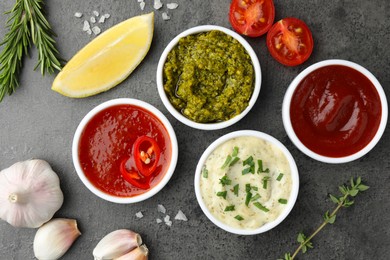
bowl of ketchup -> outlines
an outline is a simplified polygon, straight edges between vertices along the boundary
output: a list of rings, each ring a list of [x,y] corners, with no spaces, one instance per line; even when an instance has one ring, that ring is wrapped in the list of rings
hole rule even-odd
[[[328,163],[345,163],[358,159],[370,151],[379,141],[385,129],[388,116],[388,106],[385,94],[381,85],[372,73],[358,64],[349,61],[336,59],[323,61],[312,65],[300,73],[292,82],[286,92],[283,103],[282,113],[284,127],[289,137],[298,149],[313,159]]]
[[[77,174],[86,187],[96,195],[108,201],[119,203],[133,203],[145,200],[156,194],[167,184],[175,169],[178,155],[178,147],[175,132],[166,117],[155,107],[141,100],[126,98],[121,98],[105,102],[92,109],[81,121],[75,132],[72,147],[72,157]]]

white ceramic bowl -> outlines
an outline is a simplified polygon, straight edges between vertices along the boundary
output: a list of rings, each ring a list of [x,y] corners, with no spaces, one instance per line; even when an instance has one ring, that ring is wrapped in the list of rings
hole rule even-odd
[[[363,156],[369,152],[379,141],[386,127],[388,115],[388,106],[386,96],[381,85],[372,73],[360,65],[349,61],[336,59],[330,59],[332,60],[327,60],[316,63],[310,66],[304,70],[292,81],[285,94],[282,109],[282,114],[284,127],[289,137],[296,147],[309,157],[322,162],[334,164],[350,162]],[[295,90],[301,81],[310,73],[322,67],[329,66],[332,65],[340,65],[349,67],[361,73],[371,81],[375,87],[379,95],[382,109],[381,118],[379,127],[373,139],[361,150],[351,155],[342,157],[332,157],[324,156],[314,152],[305,146],[296,135],[291,124],[290,109],[291,100]]]
[[[157,86],[159,94],[167,110],[179,121],[193,128],[204,130],[215,130],[225,128],[232,125],[242,119],[251,109],[254,105],[260,92],[261,82],[262,78],[261,73],[260,64],[256,54],[252,48],[245,39],[233,31],[223,27],[211,25],[204,25],[191,28],[179,34],[167,45],[160,58],[157,69]],[[178,43],[180,39],[186,36],[203,32],[211,31],[216,30],[221,31],[233,37],[242,44],[251,58],[254,70],[255,76],[254,90],[248,105],[247,108],[238,115],[226,121],[215,123],[198,123],[189,119],[176,110],[170,102],[164,90],[163,83],[163,69],[167,56],[172,49]]]
[[[288,215],[294,206],[298,195],[299,187],[299,176],[297,167],[295,161],[290,153],[282,143],[270,135],[261,132],[250,130],[242,130],[229,133],[219,138],[208,147],[202,155],[197,165],[194,182],[196,197],[201,208],[205,215],[217,226],[231,233],[242,235],[253,235],[263,233],[270,230],[280,224]],[[291,176],[292,184],[290,196],[285,208],[276,219],[256,229],[242,229],[234,228],[218,220],[209,210],[202,197],[200,187],[200,180],[202,177],[202,170],[208,156],[220,145],[233,138],[241,137],[243,136],[250,136],[265,140],[271,143],[280,149],[286,157],[291,169]]]
[[[101,104],[92,109],[81,121],[75,132],[72,147],[72,157],[75,169],[79,177],[85,186],[92,192],[99,197],[108,201],[125,204],[139,202],[148,199],[160,191],[169,181],[176,167],[178,155],[178,145],[175,133],[170,123],[164,115],[156,108],[148,103],[140,100],[128,98],[121,98],[108,101]],[[121,197],[108,194],[95,187],[88,179],[85,175],[80,165],[78,153],[78,146],[80,139],[80,137],[87,123],[98,113],[106,108],[123,104],[128,104],[140,107],[148,111],[157,117],[165,127],[169,135],[171,143],[172,151],[170,164],[164,176],[158,184],[146,192],[142,194],[131,197]]]

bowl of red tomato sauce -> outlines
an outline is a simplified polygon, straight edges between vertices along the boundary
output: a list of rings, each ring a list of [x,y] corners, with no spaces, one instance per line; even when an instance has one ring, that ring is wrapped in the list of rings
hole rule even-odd
[[[129,98],[121,98],[105,102],[92,109],[81,121],[75,132],[72,148],[73,162],[78,175],[86,187],[96,195],[108,201],[119,203],[133,203],[142,201],[156,194],[167,184],[175,169],[178,155],[178,147],[175,132],[167,118],[155,107],[143,101]]]
[[[386,127],[388,116],[388,106],[386,96],[381,85],[372,73],[360,65],[350,61],[333,59],[322,61],[310,66],[300,73],[292,82],[286,92],[283,103],[282,113],[284,127],[289,137],[299,150],[315,160],[327,163],[346,163],[360,158],[369,152],[379,141]]]

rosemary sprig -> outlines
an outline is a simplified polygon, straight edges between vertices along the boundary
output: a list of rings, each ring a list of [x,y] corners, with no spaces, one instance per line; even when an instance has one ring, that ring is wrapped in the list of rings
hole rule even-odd
[[[56,36],[44,15],[43,10],[43,0],[17,0],[11,11],[5,13],[10,15],[7,24],[8,31],[0,45],[5,47],[0,54],[0,102],[4,98],[5,94],[11,95],[19,85],[18,80],[22,64],[23,56],[28,54],[31,42],[35,44],[38,50],[38,61],[36,68],[40,65],[41,74],[44,75],[46,71],[52,73],[56,70],[61,70],[62,67],[60,58],[58,58],[59,54],[55,46],[55,41],[53,38]]]
[[[365,185],[361,182],[361,177],[356,178],[358,179],[351,178],[350,182],[350,186],[341,185],[339,189],[342,195],[338,197],[330,194],[330,198],[337,206],[330,214],[327,210],[323,217],[324,221],[309,237],[306,237],[303,232],[299,232],[297,239],[298,243],[300,244],[293,254],[289,253],[285,253],[284,258],[278,260],[293,260],[297,256],[299,252],[306,253],[308,249],[312,249],[313,245],[311,241],[327,224],[332,224],[335,222],[337,213],[341,208],[345,208],[349,207],[354,204],[354,200],[352,198],[356,197],[360,192],[366,191],[369,187]]]

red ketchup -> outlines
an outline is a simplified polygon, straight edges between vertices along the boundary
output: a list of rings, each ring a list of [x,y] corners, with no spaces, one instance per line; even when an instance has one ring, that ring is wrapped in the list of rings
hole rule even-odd
[[[168,169],[171,158],[171,146],[169,134],[162,123],[155,115],[144,109],[133,105],[125,104],[107,108],[101,111],[88,122],[81,136],[79,144],[79,158],[81,166],[86,176],[93,185],[102,191],[111,195],[123,197],[132,197],[144,193],[158,184]],[[133,151],[134,143],[141,137],[146,137],[154,140],[154,144],[158,146],[159,152],[158,161],[155,166],[155,170],[147,178],[148,189],[140,188],[133,185],[124,179],[121,173],[121,163],[134,157]]]
[[[329,157],[343,157],[351,155],[357,152],[366,146],[374,137],[379,127],[382,112],[380,98],[374,86],[368,78],[358,71],[349,67],[340,65],[333,65],[320,68],[310,73],[300,82],[293,95],[290,107],[290,115],[293,128],[300,141],[309,149],[318,154]]]

